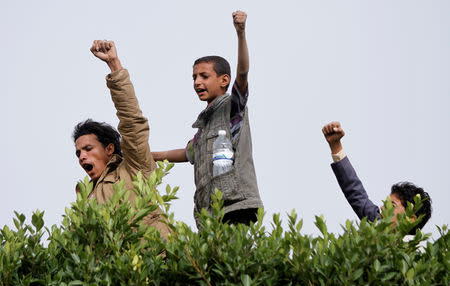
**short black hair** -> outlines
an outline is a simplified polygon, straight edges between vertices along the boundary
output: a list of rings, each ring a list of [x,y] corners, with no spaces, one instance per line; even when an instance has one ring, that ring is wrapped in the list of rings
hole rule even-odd
[[[121,137],[119,132],[115,128],[108,124],[104,122],[97,122],[90,119],[85,120],[85,121],[78,123],[75,127],[72,135],[74,142],[80,137],[84,135],[92,134],[96,135],[98,140],[102,145],[105,149],[111,142],[114,146],[114,154],[118,154],[118,155],[122,156],[122,152],[120,146],[120,141]]]
[[[201,63],[213,63],[213,68],[217,75],[218,76],[224,75],[225,74],[229,76],[231,79],[231,70],[230,65],[227,60],[222,57],[218,56],[206,56],[198,59],[194,61],[194,66]],[[226,90],[228,89],[229,85],[226,85]]]
[[[416,211],[415,214],[418,217],[423,215],[423,217],[419,224],[412,229],[409,234],[415,234],[417,229],[422,229],[429,219],[430,219],[432,211],[431,203],[431,199],[428,193],[423,190],[422,188],[418,187],[412,183],[408,182],[400,182],[393,185],[391,189],[391,194],[396,194],[400,200],[403,205],[406,209],[408,201],[414,205],[414,197],[418,194],[420,195],[422,202],[421,208]]]

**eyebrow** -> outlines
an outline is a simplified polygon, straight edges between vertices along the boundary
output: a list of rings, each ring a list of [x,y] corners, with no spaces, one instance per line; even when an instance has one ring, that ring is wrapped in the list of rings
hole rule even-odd
[[[202,75],[209,74],[209,72],[207,71],[200,71],[202,72],[194,73],[193,72],[193,76],[199,74],[197,75]]]
[[[91,144],[87,144],[78,149],[76,149],[76,152],[80,152],[79,151],[87,148],[88,147],[94,146]]]

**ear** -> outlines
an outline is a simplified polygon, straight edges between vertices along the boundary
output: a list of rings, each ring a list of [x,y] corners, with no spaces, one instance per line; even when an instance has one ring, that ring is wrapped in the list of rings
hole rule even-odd
[[[109,157],[113,155],[111,154],[113,154],[115,150],[114,145],[113,143],[110,143],[105,149],[106,152]]]
[[[221,80],[220,84],[221,88],[225,89],[230,83],[230,76],[228,74],[224,74],[220,76],[220,82]]]

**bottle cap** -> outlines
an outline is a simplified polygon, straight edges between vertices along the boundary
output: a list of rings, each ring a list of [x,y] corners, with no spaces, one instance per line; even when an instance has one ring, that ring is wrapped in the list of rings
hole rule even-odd
[[[225,136],[226,135],[226,131],[224,130],[219,130],[218,133],[219,136]]]

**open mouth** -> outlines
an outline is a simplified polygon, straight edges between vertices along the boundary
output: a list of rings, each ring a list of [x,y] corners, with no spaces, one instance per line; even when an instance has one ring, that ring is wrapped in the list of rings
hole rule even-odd
[[[206,93],[206,89],[196,89],[197,94],[200,95],[204,93],[205,91]]]
[[[93,165],[88,163],[84,164],[82,165],[84,166],[82,166],[85,171],[89,172],[93,169]]]

